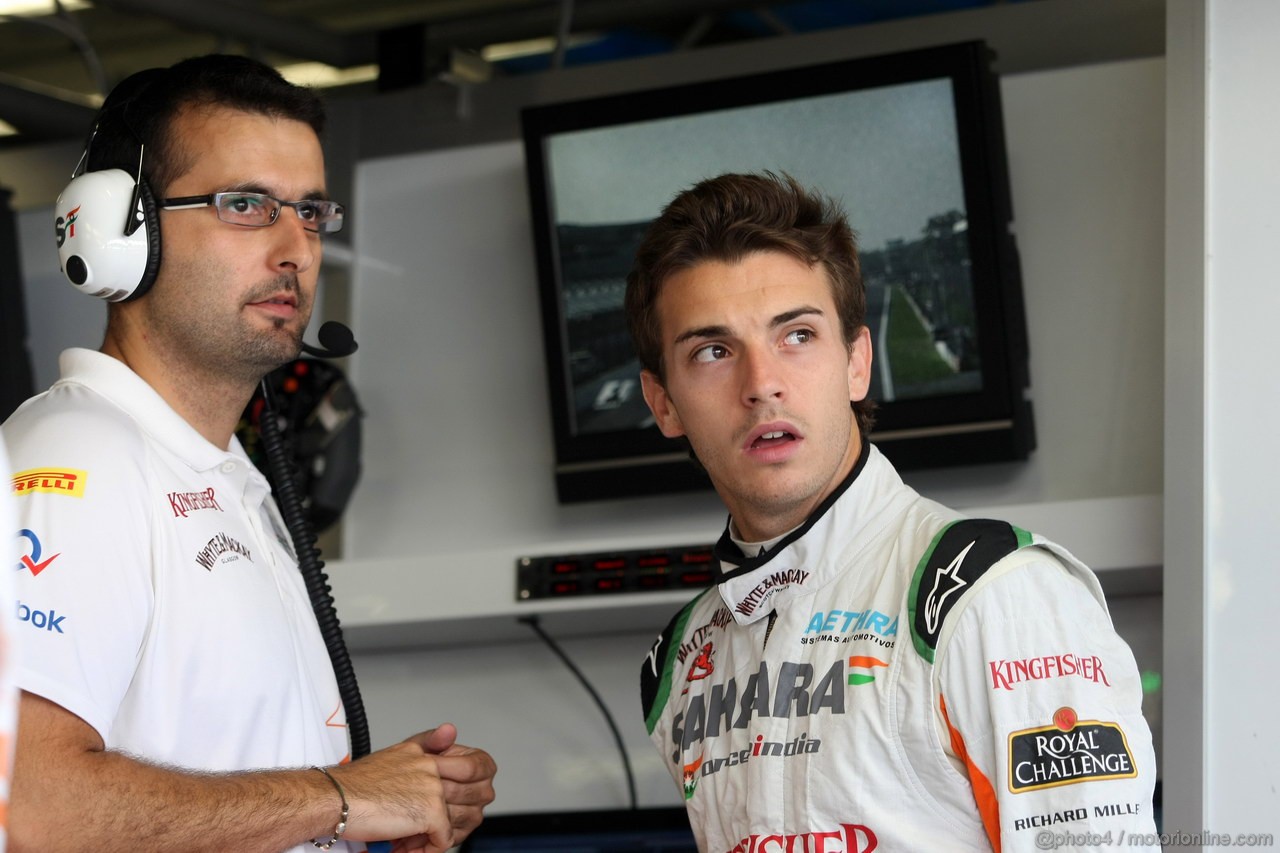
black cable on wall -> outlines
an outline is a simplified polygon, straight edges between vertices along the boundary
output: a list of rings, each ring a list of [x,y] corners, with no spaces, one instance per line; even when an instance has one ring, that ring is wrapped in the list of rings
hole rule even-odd
[[[520,617],[517,621],[528,625],[538,636],[565,665],[580,682],[590,695],[601,711],[611,731],[620,754],[629,794],[629,807],[633,810],[638,807],[634,775],[627,751],[620,732],[612,715],[605,703],[586,677],[561,648],[543,629],[537,616]]]

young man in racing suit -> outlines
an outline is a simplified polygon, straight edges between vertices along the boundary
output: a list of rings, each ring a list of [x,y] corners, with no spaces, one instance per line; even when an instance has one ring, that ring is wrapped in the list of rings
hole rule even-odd
[[[968,519],[913,492],[866,437],[872,421],[868,393],[872,352],[854,237],[839,206],[785,178],[768,175],[721,175],[677,196],[647,233],[628,282],[627,310],[647,401],[663,434],[687,439],[731,513],[718,546],[719,582],[680,611],[654,644],[642,668],[643,709],[652,740],[682,791],[703,853],[865,853],[880,851],[1091,849],[1154,845],[1152,805],[1156,768],[1135,659],[1113,628],[1096,577],[1061,547],[1003,522]]]

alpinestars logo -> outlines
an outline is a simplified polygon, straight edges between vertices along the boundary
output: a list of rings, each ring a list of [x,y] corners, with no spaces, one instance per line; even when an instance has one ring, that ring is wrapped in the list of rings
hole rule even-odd
[[[976,539],[963,549],[947,567],[938,569],[935,574],[934,585],[925,601],[925,619],[926,629],[931,633],[937,632],[939,625],[939,620],[944,604],[949,597],[967,585],[967,581],[957,575],[965,558],[976,543]]]
[[[658,652],[665,638],[663,635],[659,635],[657,639],[646,657],[650,669],[655,679],[658,675],[658,667],[659,663],[658,656]]]

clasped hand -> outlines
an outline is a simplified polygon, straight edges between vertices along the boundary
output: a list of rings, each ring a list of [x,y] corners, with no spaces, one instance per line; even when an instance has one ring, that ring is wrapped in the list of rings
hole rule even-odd
[[[496,764],[486,751],[456,743],[457,727],[447,723],[338,768],[330,768],[346,790],[350,808],[346,838],[365,841],[393,840],[393,853],[439,853],[459,844],[482,822],[483,808],[493,801]]]

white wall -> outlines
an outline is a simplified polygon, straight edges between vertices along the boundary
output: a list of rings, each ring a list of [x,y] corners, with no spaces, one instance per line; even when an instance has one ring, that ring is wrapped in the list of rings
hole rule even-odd
[[[1165,397],[1167,410],[1182,415],[1165,420],[1164,566],[1162,587],[1165,621],[1172,628],[1164,633],[1163,652],[1166,668],[1164,736],[1167,746],[1164,759],[1166,828],[1195,831],[1205,826],[1205,708],[1209,699],[1205,687],[1205,422],[1206,294],[1205,89],[1207,68],[1204,2],[1184,2],[1168,10],[1166,42],[1166,202]]]
[[[1181,753],[1174,760],[1186,783],[1169,802],[1175,828],[1190,833],[1276,832],[1280,797],[1280,740],[1275,736],[1271,713],[1280,697],[1272,651],[1273,604],[1280,595],[1280,573],[1268,537],[1279,519],[1276,482],[1280,481],[1280,388],[1270,351],[1280,300],[1274,281],[1275,218],[1273,200],[1280,189],[1280,166],[1274,153],[1280,134],[1280,107],[1274,96],[1274,81],[1280,78],[1280,57],[1275,48],[1280,29],[1280,6],[1266,0],[1214,0],[1179,4],[1169,17],[1171,193],[1189,207],[1170,212],[1170,240],[1200,250],[1170,277],[1169,390],[1185,417],[1168,420],[1168,440],[1178,457],[1168,463],[1170,493],[1202,496],[1169,505],[1177,524],[1165,537],[1169,553],[1166,620],[1180,628],[1165,641],[1181,702],[1169,711],[1171,739]],[[1204,843],[1205,850],[1229,845]]]

